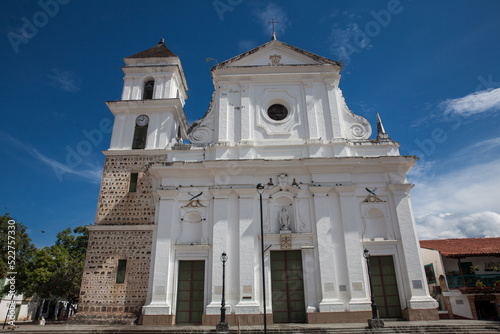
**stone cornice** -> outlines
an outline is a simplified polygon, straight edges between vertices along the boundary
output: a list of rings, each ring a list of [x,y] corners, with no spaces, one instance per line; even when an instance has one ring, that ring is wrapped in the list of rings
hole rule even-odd
[[[257,193],[258,195],[257,189],[254,187],[248,188],[237,188],[233,189],[238,195],[239,197],[248,198],[254,197]]]
[[[311,186],[307,189],[310,191],[316,196],[320,195],[324,195],[324,196],[333,188],[329,186]]]
[[[106,156],[122,156],[126,157],[141,156],[162,156],[162,154],[165,158],[165,162],[167,159],[167,154],[166,150],[162,149],[137,149],[133,150],[129,149],[109,149],[111,150],[106,150],[101,152]]]
[[[355,185],[340,185],[335,187],[335,189],[341,196],[345,196],[354,195],[355,192],[357,188],[357,185],[353,184]]]
[[[133,231],[142,230],[146,231],[151,230],[155,230],[157,229],[157,225],[156,225],[150,224],[152,225],[90,225],[84,226],[90,231]]]
[[[411,190],[414,186],[413,184],[389,184],[388,187],[394,194],[401,195],[408,195]]]
[[[212,195],[214,199],[227,199],[233,191],[233,189],[229,189],[225,188],[223,189],[219,188],[213,189],[214,188],[210,189],[209,190]]]

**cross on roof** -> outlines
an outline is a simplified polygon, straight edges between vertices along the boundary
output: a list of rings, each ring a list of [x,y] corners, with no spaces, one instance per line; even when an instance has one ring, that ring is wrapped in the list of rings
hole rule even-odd
[[[269,22],[268,20],[268,23],[271,23],[273,28],[273,35],[275,32],[274,24],[276,23],[280,23],[273,20],[275,19],[273,17],[272,21]]]

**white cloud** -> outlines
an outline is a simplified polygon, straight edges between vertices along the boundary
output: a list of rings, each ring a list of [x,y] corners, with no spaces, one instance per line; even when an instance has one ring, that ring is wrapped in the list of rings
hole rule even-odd
[[[348,62],[353,52],[360,52],[360,49],[371,49],[370,41],[363,32],[362,32],[357,23],[349,23],[343,28],[336,28],[332,29],[330,36],[330,50],[338,59],[342,59]]]
[[[78,76],[74,73],[70,71],[64,71],[57,69],[52,69],[52,72],[48,76],[52,85],[57,88],[64,92],[76,92],[80,90],[80,85],[81,81]]]
[[[71,167],[56,160],[48,157],[34,148],[27,145],[7,134],[0,132],[0,137],[14,145],[24,150],[34,158],[52,168],[59,180],[62,181],[64,174],[69,174],[77,176],[96,184],[100,183],[102,174],[102,167],[95,163],[84,162],[80,165],[87,167],[79,169],[75,167]]]
[[[446,160],[427,161],[417,164],[416,168],[408,173],[409,182],[416,184],[411,196],[416,219],[418,235],[422,239],[458,238],[473,237],[500,236],[500,207],[498,206],[500,195],[500,159],[496,153],[500,145],[500,137],[494,137],[465,147]]]
[[[451,113],[463,116],[469,116],[486,112],[500,110],[500,88],[495,89],[489,89],[473,93],[461,98],[452,99],[448,99],[442,102],[441,105],[444,109],[446,113]]]
[[[450,163],[454,169],[448,169],[449,172],[436,176],[429,176],[429,170],[425,176],[424,173],[419,173],[410,177],[410,181],[416,184],[412,194],[412,201],[416,217],[422,217],[428,215],[438,215],[445,212],[452,213],[470,213],[486,211],[497,211],[500,209],[498,205],[500,196],[500,158],[492,161],[479,163],[460,168],[458,163]]]
[[[470,214],[453,214],[449,213],[436,215],[428,215],[416,219],[417,225],[417,232],[421,240],[430,239],[460,238],[481,237],[500,237],[500,214],[489,211],[483,211]]]
[[[287,28],[290,24],[286,13],[283,9],[276,4],[277,3],[270,2],[262,9],[258,9],[255,13],[257,20],[261,23],[265,30],[268,35],[271,36],[273,31],[272,24],[268,23],[274,19],[275,22],[279,22],[274,25],[274,26],[278,39],[280,35],[284,35]]]

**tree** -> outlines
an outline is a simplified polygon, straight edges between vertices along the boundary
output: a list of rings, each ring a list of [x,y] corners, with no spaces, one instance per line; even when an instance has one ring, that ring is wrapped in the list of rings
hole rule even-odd
[[[6,214],[0,217],[0,247],[1,251],[0,258],[0,278],[5,278],[8,272],[16,272],[16,281],[19,281],[25,278],[25,275],[32,261],[36,251],[36,248],[33,244],[27,233],[27,229],[22,223],[15,221],[10,217],[9,213],[4,213]],[[16,288],[18,289],[18,293],[23,293],[19,289],[16,283]],[[7,292],[8,286],[3,292]]]
[[[58,233],[55,245],[36,250],[31,266],[28,268],[27,279],[19,283],[26,296],[31,296],[35,293],[43,298],[50,299],[57,297],[61,297],[73,304],[78,302],[88,240],[88,230],[83,226],[79,226],[72,230],[68,228]]]

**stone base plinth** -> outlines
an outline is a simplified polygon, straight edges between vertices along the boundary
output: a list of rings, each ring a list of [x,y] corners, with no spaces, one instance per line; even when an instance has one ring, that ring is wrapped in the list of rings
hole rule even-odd
[[[226,317],[226,322],[233,326],[238,326],[238,324],[241,326],[260,325],[264,324],[263,314],[226,314],[225,319]],[[207,326],[216,326],[220,321],[220,314],[216,315],[210,315],[204,314],[202,320],[202,325]],[[267,324],[269,325],[273,323],[273,318],[272,314],[267,314],[266,319]]]
[[[79,312],[69,319],[67,323],[74,324],[97,325],[131,325],[136,324],[139,317],[136,313],[112,312]]]
[[[370,319],[372,315],[371,311],[356,311],[352,312],[319,312],[307,313],[307,323],[314,323],[318,324],[325,323],[356,323],[365,322]]]
[[[222,323],[221,322],[216,325],[216,332],[219,333],[228,333],[229,331],[229,323],[226,322]]]
[[[383,328],[384,326],[385,325],[383,320],[381,319],[368,319],[368,328],[373,329]]]
[[[170,326],[174,325],[175,319],[175,315],[143,315],[142,322],[143,325],[148,326]]]
[[[402,314],[404,319],[410,321],[420,321],[435,320],[439,320],[439,314],[437,310],[438,309],[403,309]]]

